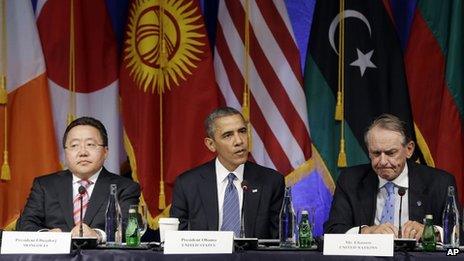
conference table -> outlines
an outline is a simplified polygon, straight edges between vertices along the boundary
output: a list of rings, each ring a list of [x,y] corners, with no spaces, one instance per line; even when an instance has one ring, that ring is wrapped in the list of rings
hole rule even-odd
[[[136,260],[182,261],[211,261],[215,260],[226,261],[279,261],[336,260],[430,260],[464,260],[464,254],[459,254],[456,256],[446,256],[446,252],[395,252],[394,257],[383,258],[375,257],[335,256],[324,256],[320,251],[294,251],[264,250],[238,251],[231,254],[213,254],[179,255],[166,255],[161,251],[148,250],[112,249],[93,249],[91,250],[74,250],[71,254],[51,255],[30,255],[26,254],[16,255],[0,255],[0,260],[29,260],[34,261],[39,260],[88,261],[95,260],[113,260],[117,261]]]

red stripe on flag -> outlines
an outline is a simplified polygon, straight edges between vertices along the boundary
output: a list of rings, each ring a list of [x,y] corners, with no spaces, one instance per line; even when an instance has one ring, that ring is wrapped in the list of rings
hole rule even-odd
[[[253,29],[250,26],[250,55],[255,65],[260,65],[255,67],[266,89],[282,115],[282,117],[286,122],[295,139],[303,151],[305,158],[309,158],[311,155],[309,135],[305,124],[299,116],[282,83],[277,76],[274,69],[265,55],[263,50],[259,44]],[[244,17],[244,10],[237,5],[233,5],[226,1],[228,7],[234,24],[243,42],[244,40],[244,25],[242,17]],[[295,76],[301,83],[301,74]],[[286,50],[291,48],[285,47],[282,51]]]
[[[272,151],[269,155],[276,168],[280,171],[291,170],[292,168],[287,156],[270,128],[266,123],[265,119],[252,94],[250,101],[252,110],[250,114],[252,124],[262,141],[267,151]],[[222,28],[219,27],[217,35],[217,42],[216,49],[217,48],[227,73],[232,90],[241,104],[243,100],[243,77],[234,61],[229,49],[225,45],[226,41],[223,34]]]
[[[269,28],[275,38],[277,43],[284,54],[293,72],[302,86],[302,79],[303,79],[299,62],[300,60],[300,56],[295,42],[292,36],[288,30],[285,23],[273,2],[268,0],[256,0],[262,14],[267,24],[272,24]]]
[[[405,55],[405,64],[409,89],[410,93],[414,119],[426,141],[435,162],[436,167],[446,170],[455,176],[459,189],[464,187],[463,179],[464,171],[462,163],[464,156],[463,150],[464,146],[464,135],[458,110],[450,93],[446,83],[445,74],[445,58],[442,53],[441,49],[436,40],[419,11],[416,11],[415,17],[412,25],[410,39],[416,39],[410,41]],[[462,192],[460,196],[462,202],[463,196]]]

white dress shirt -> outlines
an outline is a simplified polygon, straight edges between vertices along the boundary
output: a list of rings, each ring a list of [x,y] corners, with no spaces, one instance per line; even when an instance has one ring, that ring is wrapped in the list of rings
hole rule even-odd
[[[240,217],[242,212],[243,198],[243,190],[241,184],[243,180],[244,164],[239,165],[234,171],[230,171],[225,168],[221,163],[217,157],[215,161],[216,177],[217,181],[218,201],[219,218],[218,229],[220,229],[222,225],[223,213],[223,205],[225,192],[228,182],[228,177],[229,173],[234,173],[237,178],[234,181],[234,185],[236,188],[238,193],[240,212]]]
[[[395,199],[394,222],[394,226],[398,228],[399,226],[399,209],[401,197],[398,194],[398,190],[400,186],[406,189],[406,192],[402,199],[402,209],[401,222],[403,226],[409,219],[408,189],[409,185],[408,168],[406,163],[403,170],[398,177],[391,182],[395,185],[394,189]],[[379,225],[383,209],[387,196],[387,192],[384,186],[388,181],[378,176],[379,184],[376,202],[376,212],[374,222],[375,225]],[[360,231],[358,226],[350,229],[345,233],[349,234],[356,234]]]
[[[92,182],[91,183],[87,188],[87,192],[89,200],[95,186],[97,180],[102,169],[102,167],[97,173],[91,176],[91,177],[87,180]],[[73,199],[79,194],[78,190],[81,185],[79,182],[82,179],[73,174],[72,173],[73,179],[72,178],[73,190]]]
[[[87,188],[87,192],[89,201],[96,183],[102,169],[101,167],[100,170],[93,175],[87,180],[92,182],[91,183]],[[73,201],[79,192],[78,191],[78,190],[81,185],[79,182],[82,179],[78,177],[73,173],[72,175],[73,179],[72,181],[73,189]],[[106,241],[106,235],[105,231],[102,230],[97,228],[93,228],[100,234],[101,238],[101,243],[107,242]]]

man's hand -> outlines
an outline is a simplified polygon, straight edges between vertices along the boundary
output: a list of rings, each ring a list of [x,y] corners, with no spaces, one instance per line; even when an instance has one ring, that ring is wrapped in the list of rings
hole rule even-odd
[[[404,238],[410,238],[418,240],[421,238],[424,229],[424,225],[415,221],[411,221],[409,220],[404,224],[402,234]]]
[[[384,224],[377,225],[371,226],[366,226],[361,229],[361,234],[394,234],[396,238],[398,235],[398,230],[395,226],[390,223],[386,223]]]
[[[86,224],[84,223],[82,224],[83,230],[83,237],[93,237],[98,238],[98,234]],[[78,223],[71,231],[72,237],[79,237],[79,231],[80,227]]]

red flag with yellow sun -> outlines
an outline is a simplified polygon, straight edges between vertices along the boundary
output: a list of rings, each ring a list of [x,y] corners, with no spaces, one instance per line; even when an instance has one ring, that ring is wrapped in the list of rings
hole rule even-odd
[[[124,47],[120,75],[120,88],[125,142],[125,146],[131,165],[132,175],[141,185],[143,198],[150,212],[149,222],[152,229],[157,227],[156,219],[162,214],[167,214],[171,196],[171,189],[177,175],[212,158],[212,156],[203,144],[204,133],[203,122],[206,116],[219,105],[220,99],[213,72],[212,59],[205,27],[198,1],[186,0],[135,0],[130,3],[128,23],[125,33]]]

